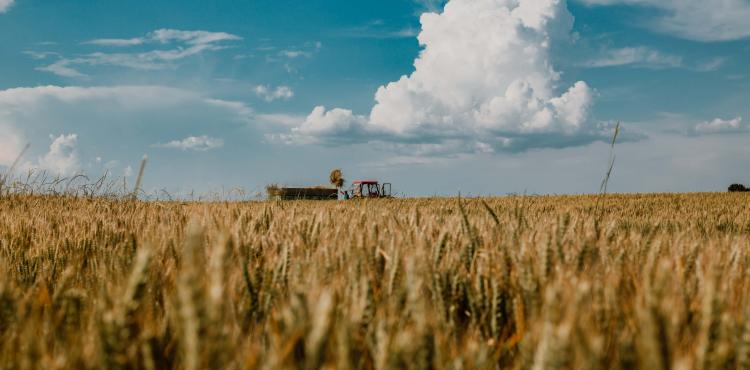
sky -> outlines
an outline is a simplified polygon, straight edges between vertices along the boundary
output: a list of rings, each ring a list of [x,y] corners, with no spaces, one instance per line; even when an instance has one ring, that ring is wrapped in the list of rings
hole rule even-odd
[[[724,191],[730,183],[750,183],[750,26],[750,0],[340,0],[298,1],[180,0],[111,2],[18,0],[0,0],[0,169],[7,170],[27,143],[31,145],[15,170],[17,174],[46,173],[67,178],[82,173],[93,179],[105,173],[132,184],[142,157],[148,155],[143,188],[149,192],[179,195],[243,189],[248,194],[259,194],[267,184],[300,185],[326,184],[329,170],[341,167],[346,179],[375,179],[393,184],[393,190],[402,196],[596,193],[607,170],[611,141],[617,121],[623,127],[615,147],[615,166],[607,189],[612,192],[669,192]]]

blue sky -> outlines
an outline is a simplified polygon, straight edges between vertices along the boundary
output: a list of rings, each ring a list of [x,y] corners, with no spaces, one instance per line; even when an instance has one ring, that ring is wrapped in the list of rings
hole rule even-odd
[[[67,177],[82,172],[94,177],[106,171],[133,181],[133,173],[144,153],[149,156],[144,187],[179,194],[241,187],[252,193],[271,183],[297,185],[325,183],[329,169],[341,167],[348,179],[367,177],[392,182],[399,193],[417,195],[595,192],[607,167],[608,141],[617,120],[624,128],[609,189],[620,192],[684,191],[720,191],[733,182],[749,182],[750,132],[750,29],[744,24],[750,15],[750,0],[459,0],[311,1],[146,1],[112,2],[0,0],[0,167],[9,165],[26,143],[32,143],[19,171],[42,170]]]

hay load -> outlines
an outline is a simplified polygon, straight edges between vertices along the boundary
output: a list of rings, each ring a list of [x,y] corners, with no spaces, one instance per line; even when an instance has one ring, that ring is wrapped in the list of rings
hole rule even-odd
[[[339,190],[345,183],[341,169],[335,169],[330,173],[329,178],[330,184],[334,187],[327,186],[293,187],[284,187],[276,184],[272,184],[266,187],[268,198],[272,200],[333,200],[338,199],[338,194]]]
[[[330,174],[330,183],[337,188],[340,188],[344,186],[344,181],[345,183],[341,169],[334,169]]]
[[[735,183],[735,184],[730,185],[728,189],[729,192],[750,192],[750,188],[746,188],[744,185]]]
[[[323,186],[303,187],[282,187],[275,185],[266,187],[268,198],[272,200],[335,200],[338,196],[338,189]]]

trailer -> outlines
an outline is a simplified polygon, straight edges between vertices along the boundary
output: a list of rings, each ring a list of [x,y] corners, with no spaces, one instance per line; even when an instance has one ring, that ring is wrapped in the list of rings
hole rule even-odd
[[[269,200],[336,200],[338,197],[338,189],[330,187],[283,187],[269,186],[267,190]]]

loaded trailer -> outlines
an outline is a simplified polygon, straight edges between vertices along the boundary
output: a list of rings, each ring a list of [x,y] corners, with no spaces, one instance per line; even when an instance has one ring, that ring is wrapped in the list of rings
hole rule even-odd
[[[326,187],[277,187],[271,186],[267,188],[268,198],[271,200],[334,200],[338,199],[338,189]]]

